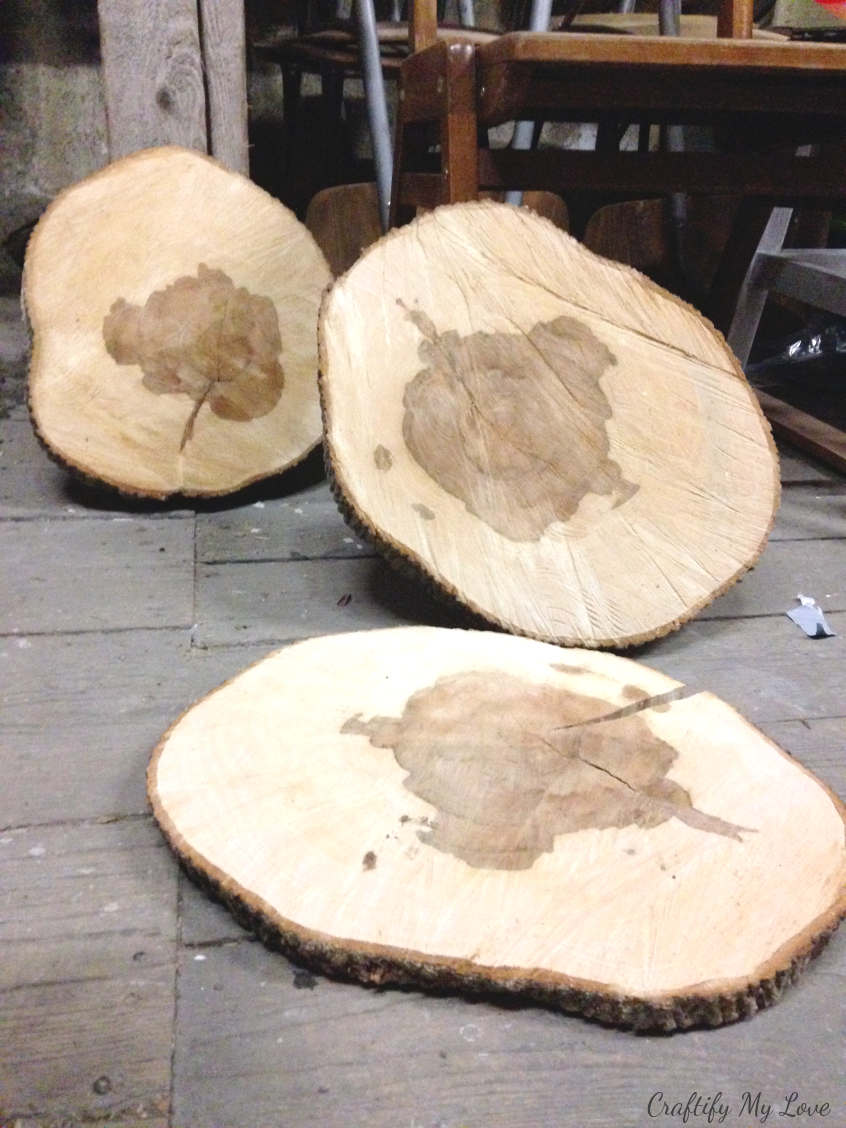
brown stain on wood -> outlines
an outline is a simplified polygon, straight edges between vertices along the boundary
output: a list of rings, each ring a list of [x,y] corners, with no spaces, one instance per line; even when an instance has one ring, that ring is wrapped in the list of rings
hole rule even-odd
[[[430,521],[435,519],[436,515],[429,507],[422,503],[414,503],[412,507],[419,516],[425,520]]]
[[[398,764],[408,772],[404,786],[437,809],[439,815],[417,835],[421,841],[477,867],[513,870],[529,868],[542,853],[554,850],[556,836],[588,829],[636,826],[648,830],[674,817],[694,829],[740,841],[743,828],[694,808],[689,793],[666,775],[677,757],[676,750],[652,733],[643,717],[636,713],[602,722],[606,702],[548,685],[539,685],[506,673],[468,671],[440,679],[409,697],[401,717],[349,717],[340,732],[365,735],[374,747],[392,749]]]
[[[242,423],[269,413],[277,404],[284,386],[284,372],[279,360],[282,344],[276,307],[270,299],[236,286],[224,272],[199,264],[196,277],[185,276],[151,295],[143,306],[133,305],[121,298],[114,302],[103,323],[103,338],[109,354],[119,365],[138,365],[143,369],[143,387],[155,394],[185,394],[194,401],[183,432],[180,449],[191,439],[197,414],[205,403],[219,418]]]
[[[386,471],[392,467],[393,459],[390,450],[380,443],[374,449],[373,453],[374,463],[379,470]]]
[[[632,497],[639,487],[625,479],[617,463],[610,459],[606,425],[613,411],[600,385],[600,377],[616,364],[616,358],[585,324],[567,315],[536,324],[528,333],[476,333],[463,337],[452,329],[439,334],[430,318],[419,310],[407,310],[407,315],[423,336],[418,351],[423,367],[407,385],[404,395],[403,437],[413,457],[440,487],[463,502],[467,509],[504,536],[516,541],[539,539],[552,522],[570,520],[587,494],[610,496],[615,507]]]
[[[363,857],[362,862],[362,868],[366,871],[372,870],[376,867],[377,861],[377,855],[372,851],[367,851]]]

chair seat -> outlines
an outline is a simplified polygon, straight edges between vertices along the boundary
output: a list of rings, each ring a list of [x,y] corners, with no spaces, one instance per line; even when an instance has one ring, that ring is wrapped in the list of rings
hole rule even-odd
[[[300,36],[279,37],[271,41],[253,43],[254,48],[259,55],[276,63],[309,66],[329,65],[356,71],[360,65],[359,35],[356,29],[342,27],[334,27]],[[377,29],[379,48],[383,70],[390,74],[397,73],[403,61],[409,54],[409,30],[407,24],[379,23]],[[499,36],[497,32],[443,24],[438,30],[439,39],[446,42],[467,42],[477,45],[486,44]]]
[[[806,140],[822,138],[819,125],[842,125],[846,114],[846,46],[773,40],[685,39],[582,33],[518,33],[507,34],[476,49],[475,62],[479,94],[477,110],[480,123],[489,126],[524,116],[548,120],[596,120],[582,112],[645,113],[660,121],[728,120],[737,115],[774,119],[782,114],[781,126],[795,125],[803,118],[816,127]]]
[[[656,37],[661,34],[659,22],[654,12],[610,13],[578,14],[570,25],[564,26],[565,17],[558,17],[552,24],[552,30],[591,33],[623,34]],[[717,35],[717,16],[681,13],[680,34],[682,38],[716,39]],[[775,32],[755,28],[753,34],[756,39],[780,40],[785,37]]]
[[[486,66],[515,62],[531,64],[582,64],[606,67],[615,63],[635,68],[660,66],[688,70],[703,68],[722,69],[843,72],[846,67],[846,45],[839,44],[795,42],[778,38],[746,40],[720,39],[692,39],[652,36],[635,37],[624,34],[595,35],[590,33],[511,32],[479,47],[477,54],[477,65]]]

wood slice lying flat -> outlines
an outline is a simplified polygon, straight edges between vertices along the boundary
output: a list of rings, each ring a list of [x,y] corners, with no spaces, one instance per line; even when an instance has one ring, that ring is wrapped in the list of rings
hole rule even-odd
[[[322,305],[320,321],[321,389],[327,450],[336,486],[349,517],[388,553],[421,569],[435,584],[495,624],[544,640],[592,646],[624,646],[655,638],[685,621],[738,578],[762,552],[779,499],[778,466],[771,434],[752,391],[722,337],[696,312],[631,269],[599,258],[554,226],[527,211],[491,202],[441,208],[380,240],[331,290]]]
[[[316,321],[321,295],[332,276],[314,240],[291,212],[245,178],[194,151],[161,147],[123,158],[61,194],[42,217],[29,242],[25,264],[24,299],[34,338],[30,377],[30,406],[36,429],[49,450],[67,466],[130,493],[153,496],[223,494],[294,465],[320,440],[321,425],[316,383]]]
[[[823,785],[720,700],[706,693],[685,696],[681,684],[627,659],[594,651],[563,651],[542,642],[494,633],[411,627],[311,639],[274,653],[197,703],[167,732],[150,762],[148,788],[156,819],[184,863],[268,942],[322,969],[371,983],[503,992],[620,1024],[665,1029],[731,1021],[773,1002],[823,944],[846,910],[845,809]]]

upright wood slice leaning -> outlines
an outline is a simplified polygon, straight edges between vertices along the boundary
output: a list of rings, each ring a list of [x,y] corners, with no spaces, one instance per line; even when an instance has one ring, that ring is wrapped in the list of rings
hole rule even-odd
[[[820,948],[846,912],[846,848],[843,806],[824,786],[723,702],[624,658],[496,633],[411,627],[310,639],[274,653],[190,708],[166,734],[152,758],[147,781],[155,817],[183,862],[267,941],[320,968],[371,983],[504,992],[624,1025],[666,1029],[731,1021],[772,1003]]]
[[[67,466],[130,493],[152,496],[222,494],[280,471],[300,460],[320,440],[321,424],[316,382],[316,319],[321,296],[332,275],[309,232],[290,211],[245,178],[193,151],[169,147],[143,151],[118,161],[58,196],[37,225],[27,249],[23,296],[34,337],[30,377],[30,406],[36,429],[49,450]]]
[[[686,620],[735,581],[760,555],[771,527],[779,496],[777,459],[768,426],[737,362],[718,333],[694,310],[629,268],[597,257],[552,224],[522,209],[484,202],[443,207],[382,239],[328,292],[320,314],[320,381],[328,457],[342,506],[352,521],[395,559],[412,563],[439,587],[487,619],[514,632],[567,644],[622,647],[660,636]]]

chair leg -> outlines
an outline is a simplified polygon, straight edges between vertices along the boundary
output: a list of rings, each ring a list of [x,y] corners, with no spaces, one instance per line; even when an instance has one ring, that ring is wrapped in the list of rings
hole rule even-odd
[[[755,253],[772,209],[772,204],[762,199],[747,197],[741,201],[736,211],[729,236],[712,282],[704,312],[721,332],[727,333],[736,307],[739,293],[751,261]]]
[[[743,365],[747,363],[767,297],[767,288],[757,282],[757,253],[780,250],[787,232],[792,214],[792,209],[783,207],[773,209],[741,285],[733,317],[727,335],[728,344]]]

